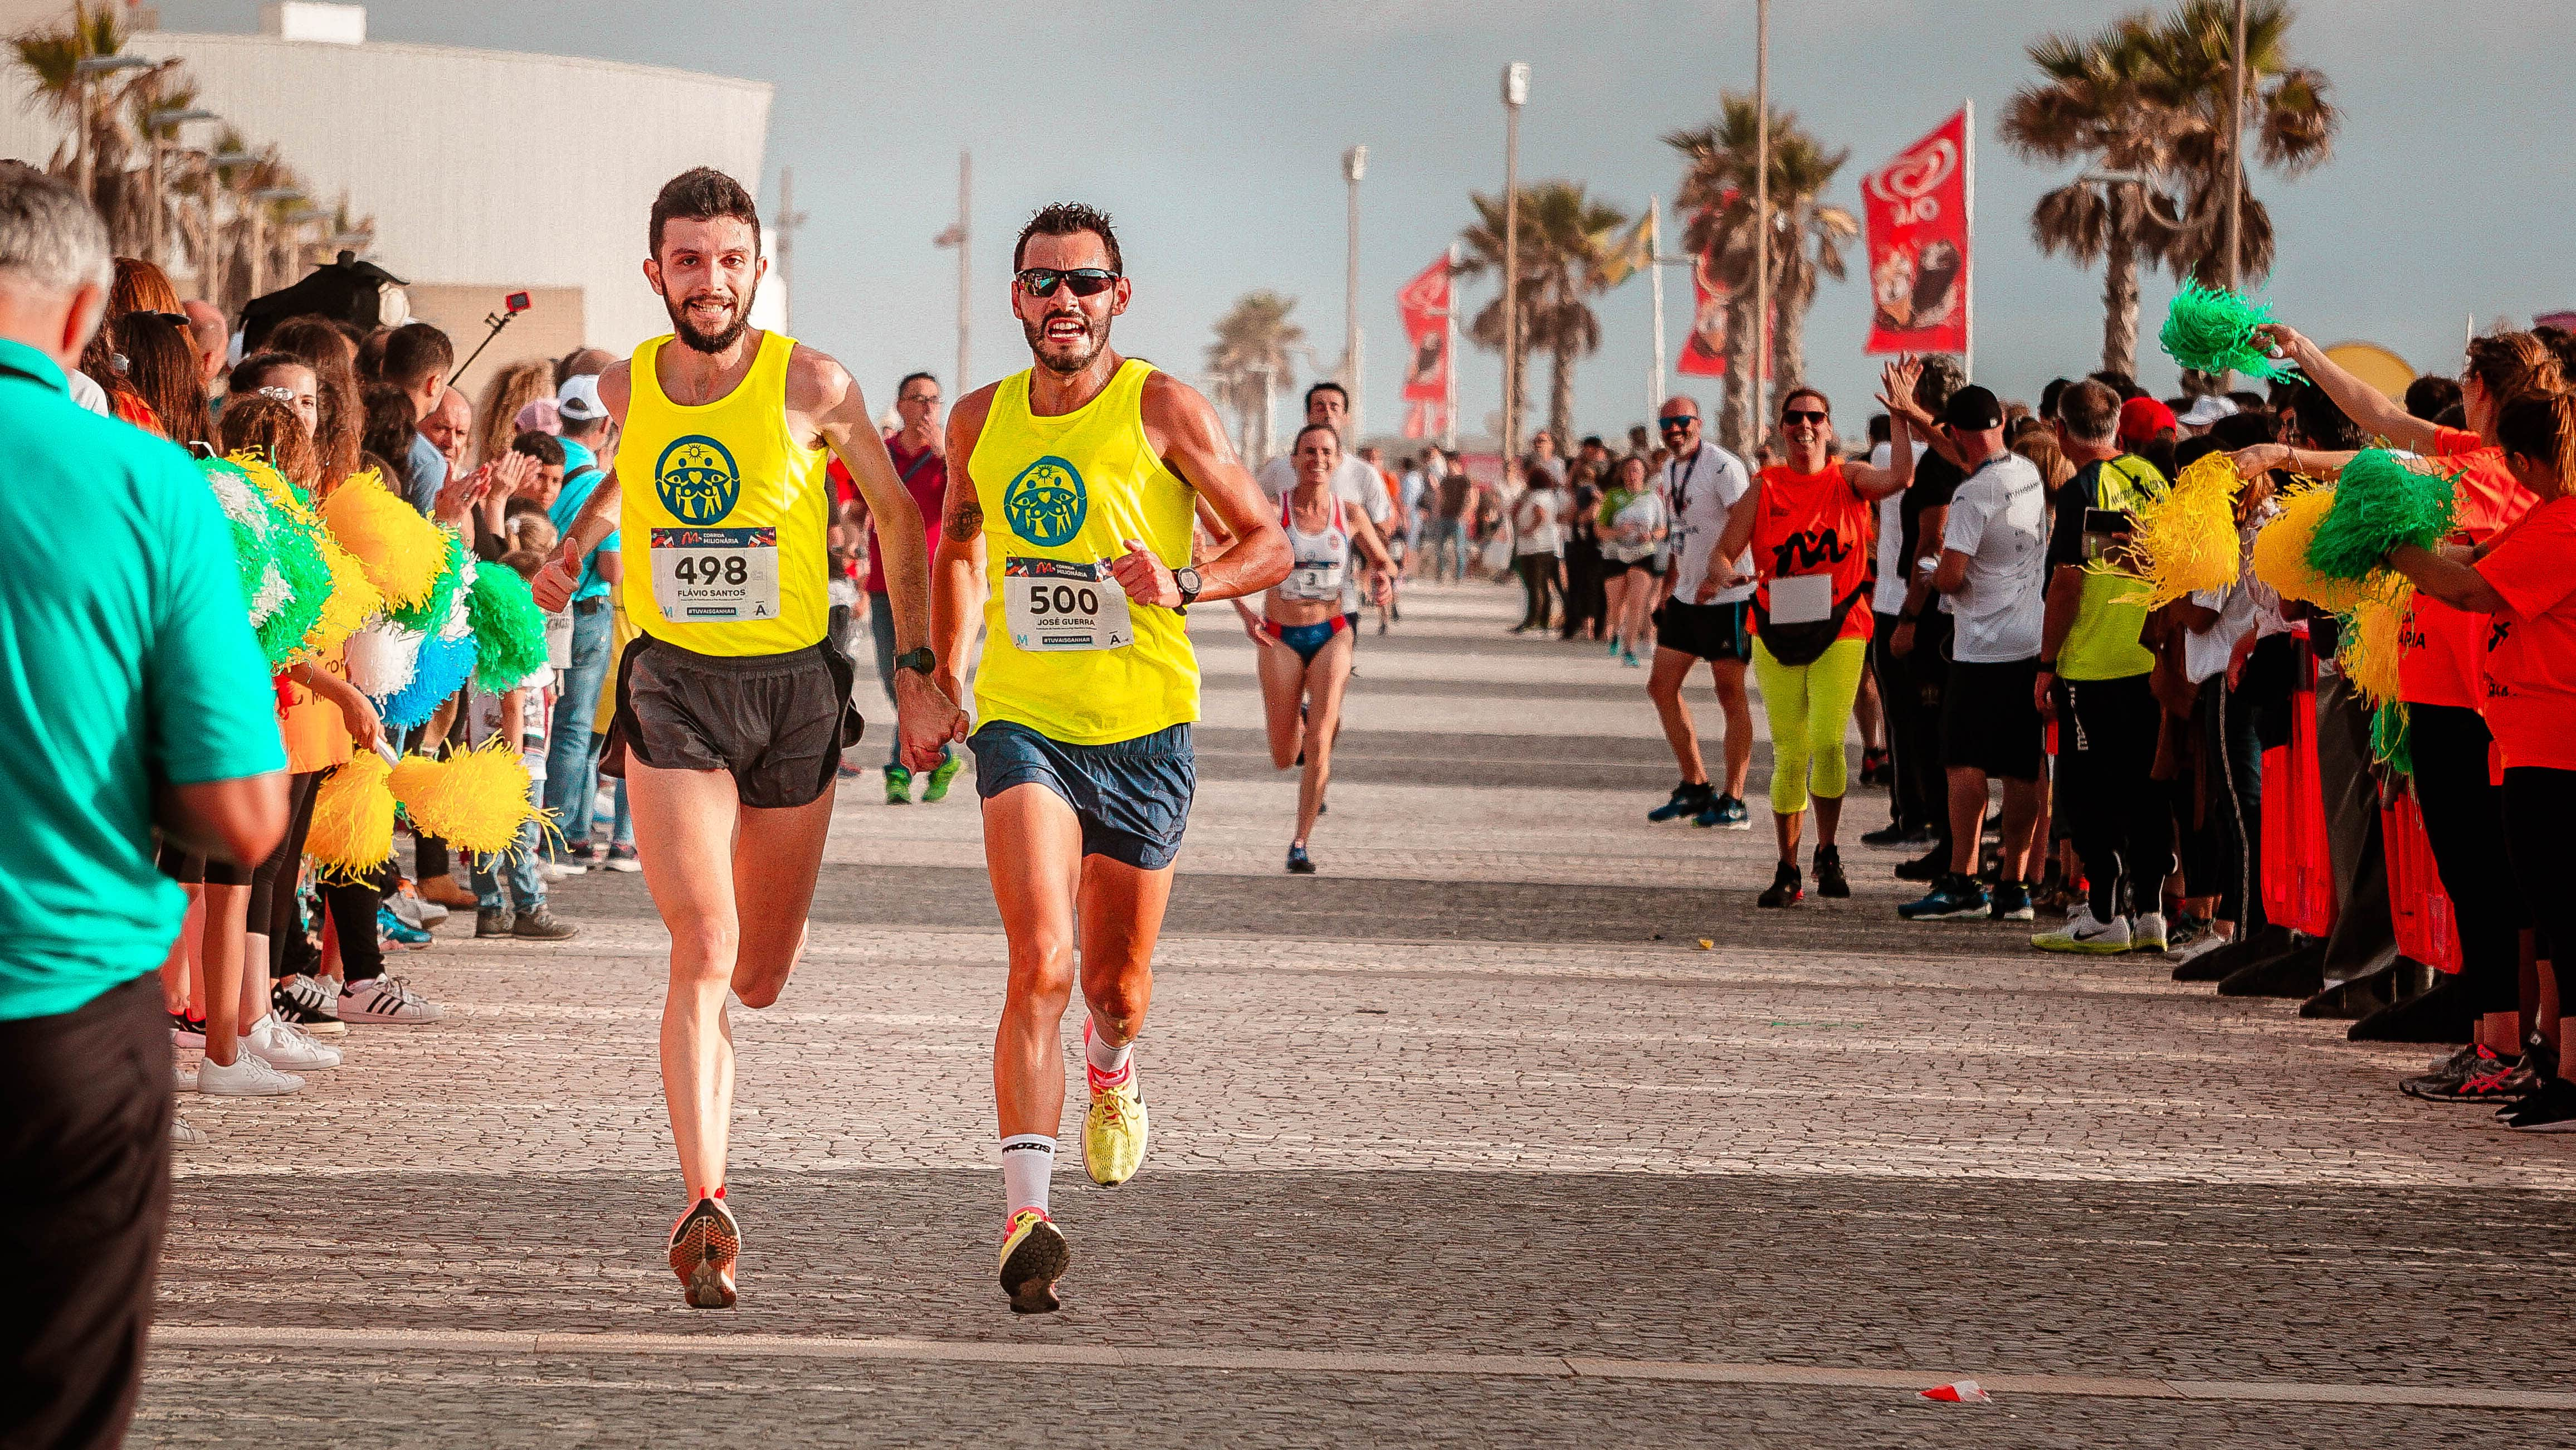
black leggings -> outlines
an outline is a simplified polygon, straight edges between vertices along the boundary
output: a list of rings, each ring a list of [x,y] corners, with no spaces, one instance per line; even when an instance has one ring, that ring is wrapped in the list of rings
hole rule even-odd
[[[1525,590],[1525,616],[1521,626],[1531,628],[1546,628],[1550,623],[1557,578],[1558,558],[1552,553],[1538,552],[1518,555],[1514,560]]]
[[[2119,889],[2125,871],[2131,914],[2160,912],[2162,885],[2173,866],[2174,821],[2167,796],[2151,784],[2161,712],[2145,674],[2120,679],[2058,682],[2058,699],[2066,715],[2060,725],[2058,816],[2068,819],[2088,878],[2089,906],[2097,920],[2109,922],[2120,909]]]
[[[2502,810],[2507,854],[2538,933],[2540,955],[2553,963],[2561,1004],[2576,1002],[2576,891],[2569,887],[2576,878],[2576,838],[2568,835],[2567,822],[2576,815],[2576,771],[2536,767],[2510,767],[2503,773]]]
[[[271,976],[289,975],[283,968],[285,955],[279,946],[296,927],[295,889],[304,843],[311,823],[320,771],[294,774],[290,779],[290,825],[276,850],[249,875],[250,894],[246,919],[248,933],[266,936],[269,946]],[[281,876],[285,882],[284,891],[277,889]]]
[[[2490,733],[2478,711],[2462,707],[2415,704],[2407,706],[2414,789],[2442,887],[2451,900],[2461,948],[2459,980],[2474,1014],[2513,1012],[2519,1007],[2519,932],[2531,923],[2525,897],[2507,852],[2503,792],[2491,784],[2488,768]],[[2551,889],[2563,892],[2576,885],[2562,875]]]

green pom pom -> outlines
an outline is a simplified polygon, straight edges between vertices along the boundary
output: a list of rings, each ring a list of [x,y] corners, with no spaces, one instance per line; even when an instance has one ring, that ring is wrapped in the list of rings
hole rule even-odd
[[[2402,701],[2390,700],[2383,703],[2374,714],[2371,735],[2373,756],[2401,775],[2412,776],[2411,739],[2408,710]]]
[[[273,609],[278,585],[270,579],[272,540],[276,527],[275,514],[256,485],[237,467],[219,460],[200,460],[201,471],[231,527],[238,574],[245,605],[256,619],[264,599]]]
[[[2334,579],[2359,580],[2382,568],[2386,554],[2401,543],[2430,548],[2452,527],[2454,480],[2444,475],[2415,471],[2385,449],[2369,449],[2356,454],[2345,466],[2337,482],[2333,506],[2311,537],[2307,557],[2312,570]]]
[[[2255,329],[2272,320],[2267,307],[2231,291],[2186,283],[2172,302],[2159,339],[2164,351],[2183,367],[2211,373],[2240,372],[2265,381],[2302,380],[2293,367],[2269,355],[2255,340]]]
[[[535,603],[528,585],[514,570],[497,565],[478,567],[467,597],[468,622],[476,645],[475,682],[486,690],[497,692],[511,689],[546,666],[548,658],[544,616]]]
[[[330,570],[311,531],[280,514],[272,538],[272,565],[287,590],[286,599],[255,626],[262,649],[272,667],[281,667],[300,651],[305,639],[322,612],[333,588]]]
[[[469,556],[468,548],[462,536],[450,531],[448,535],[448,559],[434,583],[428,596],[411,608],[389,611],[387,616],[396,623],[425,635],[437,633],[449,619]]]

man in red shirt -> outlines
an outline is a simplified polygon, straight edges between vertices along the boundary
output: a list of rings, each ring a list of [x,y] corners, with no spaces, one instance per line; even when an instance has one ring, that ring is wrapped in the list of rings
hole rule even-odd
[[[943,431],[940,425],[942,394],[937,379],[927,372],[915,372],[899,382],[896,407],[903,426],[885,441],[897,473],[920,509],[930,551],[935,552],[940,544],[940,510],[947,486]],[[893,615],[887,601],[888,587],[874,523],[837,457],[829,468],[838,505],[848,507],[854,519],[866,521],[867,571],[864,584],[880,679],[890,697],[896,647]],[[891,753],[885,771],[887,804],[911,804],[912,774],[900,760],[900,744],[889,731]],[[963,760],[944,744],[940,763],[928,774],[922,801],[942,801]]]

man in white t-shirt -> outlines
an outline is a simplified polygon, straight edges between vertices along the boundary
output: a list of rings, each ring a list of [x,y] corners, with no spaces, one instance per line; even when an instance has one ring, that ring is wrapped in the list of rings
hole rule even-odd
[[[1647,686],[1683,776],[1667,802],[1648,813],[1650,821],[1668,821],[1688,814],[1698,826],[1749,829],[1751,820],[1743,799],[1750,767],[1753,726],[1744,680],[1751,647],[1748,614],[1755,583],[1749,553],[1728,561],[1713,557],[1732,510],[1748,497],[1751,482],[1740,460],[1703,438],[1701,413],[1695,399],[1676,394],[1662,407],[1657,424],[1672,454],[1657,479],[1670,511],[1675,581],[1672,594],[1655,616],[1657,645]],[[1693,718],[1681,692],[1695,664],[1709,664],[1724,717],[1725,788],[1718,791],[1708,779]]]
[[[1928,895],[1898,908],[1906,920],[2031,920],[2030,874],[2041,791],[2044,728],[2034,700],[2044,614],[2048,521],[2045,483],[2034,465],[2003,446],[2004,411],[1990,390],[1971,385],[1952,394],[1942,413],[1943,430],[1966,475],[1953,492],[1942,528],[1940,554],[1929,583],[1952,617],[1951,664],[1943,696],[1942,757],[1948,788],[1952,858]],[[1992,901],[1975,877],[1990,777],[2003,780],[2002,859]]]

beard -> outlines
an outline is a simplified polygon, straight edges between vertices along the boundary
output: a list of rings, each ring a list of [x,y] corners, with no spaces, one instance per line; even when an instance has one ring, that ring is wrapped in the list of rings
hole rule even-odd
[[[728,321],[721,329],[712,333],[700,331],[687,318],[687,301],[675,303],[666,296],[665,305],[677,339],[692,350],[707,354],[721,352],[740,340],[748,328],[748,315],[757,287],[756,282],[737,298]]]
[[[1075,313],[1070,316],[1050,315],[1036,322],[1023,321],[1024,334],[1037,364],[1061,376],[1079,373],[1093,362],[1107,344],[1110,329],[1109,320],[1104,317],[1095,322],[1087,314]],[[1084,328],[1082,337],[1071,341],[1049,340],[1046,329],[1053,323],[1070,319]]]

